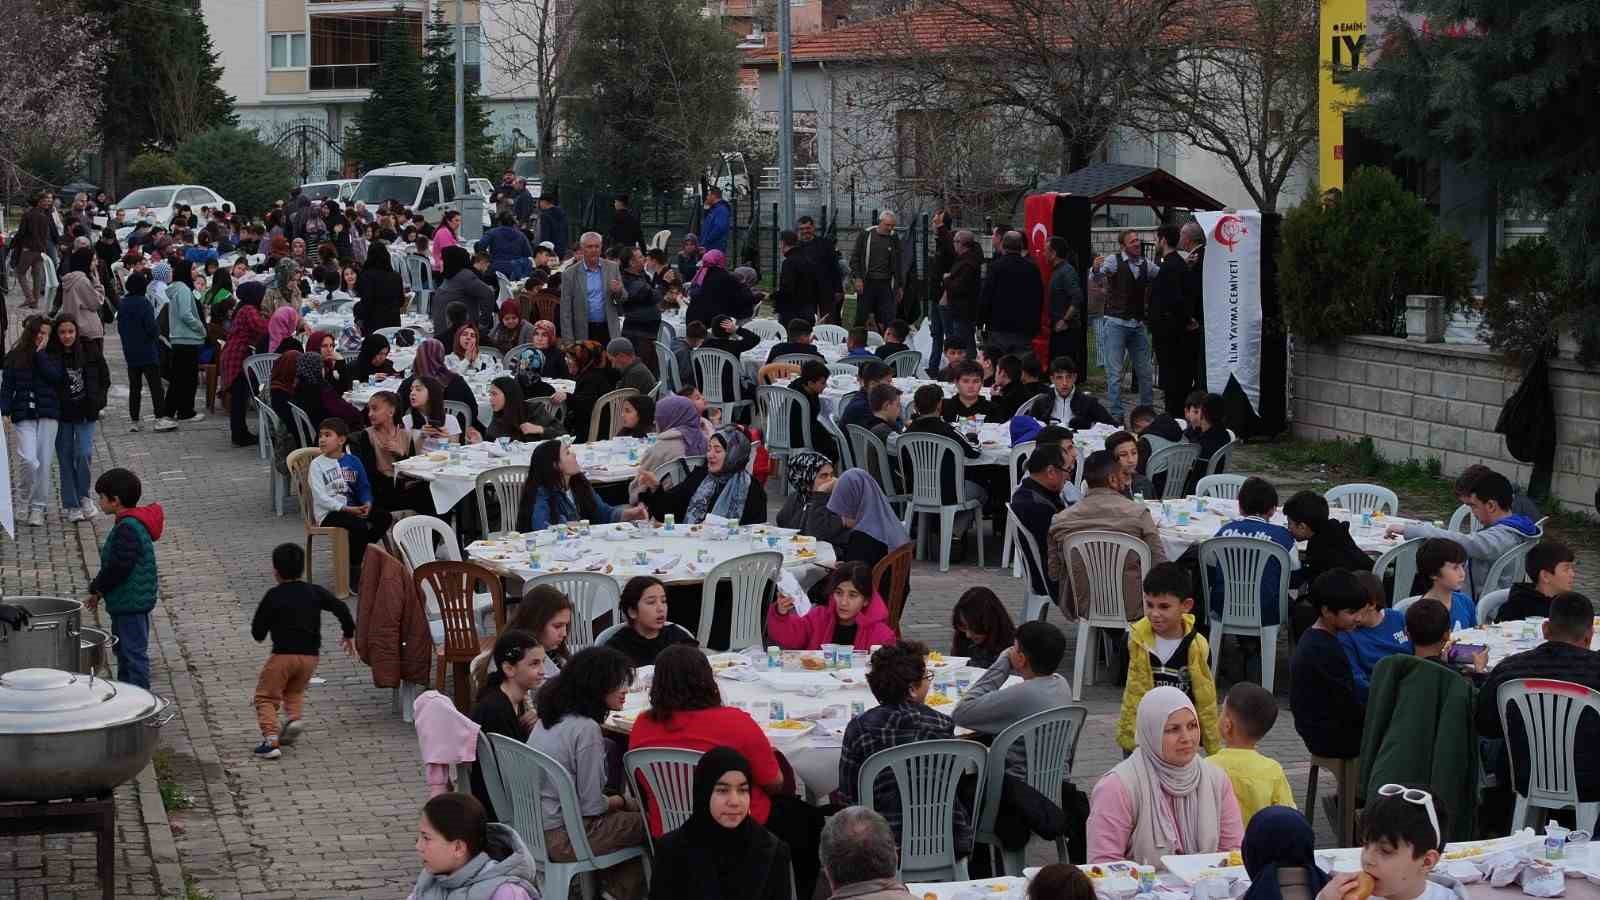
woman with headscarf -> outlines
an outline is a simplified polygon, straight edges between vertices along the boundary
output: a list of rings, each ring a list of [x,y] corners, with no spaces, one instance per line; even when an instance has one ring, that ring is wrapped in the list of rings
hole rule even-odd
[[[297,343],[281,352],[278,358],[273,363],[269,378],[269,403],[272,409],[286,425],[292,427],[293,417],[288,405],[294,398],[299,360],[303,353]]]
[[[731,900],[736,897],[760,900],[792,900],[790,848],[751,817],[751,796],[760,789],[754,782],[752,766],[744,756],[730,747],[716,747],[702,755],[694,769],[694,811],[685,824],[655,842],[650,900]]]
[[[284,353],[291,346],[300,347],[299,334],[305,329],[298,307],[284,306],[271,313],[267,323],[267,342],[270,352]]]
[[[296,362],[293,402],[309,415],[313,428],[318,427],[325,418],[334,417],[345,420],[354,431],[364,426],[364,414],[343,398],[337,379],[340,371],[333,368],[328,357],[331,352],[332,336],[320,331],[312,334],[305,351]]]
[[[828,509],[828,503],[837,481],[832,463],[826,456],[811,450],[802,450],[790,456],[785,462],[784,473],[791,494],[776,517],[776,524],[781,527],[797,529],[801,533],[832,544],[839,559],[844,559],[843,551],[849,539],[850,529],[844,525],[839,515]]]
[[[356,358],[347,366],[347,372],[352,383],[369,381],[375,375],[385,378],[396,378],[398,374],[393,364],[388,358],[390,343],[382,334],[370,333],[363,340]]]
[[[270,315],[275,314],[280,308],[289,307],[298,312],[302,304],[300,273],[302,268],[294,259],[282,259],[275,265],[273,286],[267,290],[262,305],[263,311]]]
[[[485,426],[477,420],[478,403],[471,387],[465,380],[446,366],[444,345],[437,339],[432,337],[422,340],[417,346],[411,372],[402,383],[398,394],[403,403],[409,397],[412,381],[419,376],[427,376],[437,380],[443,388],[443,400],[463,403],[474,413],[467,425],[482,432]]]
[[[232,317],[222,355],[219,370],[220,383],[228,386],[230,401],[230,431],[233,444],[239,447],[250,446],[256,443],[246,429],[246,416],[254,411],[249,407],[252,390],[248,373],[244,369],[244,360],[256,351],[256,347],[267,335],[267,323],[261,314],[260,307],[265,291],[262,282],[250,281],[240,286],[238,292],[239,301]]]
[[[839,557],[839,562],[856,561],[872,564],[910,541],[910,536],[888,502],[880,486],[865,469],[856,468],[844,472],[833,486],[827,502],[827,509],[837,515],[850,534]]]
[[[468,433],[468,441],[475,443],[481,440],[496,441],[503,437],[515,442],[536,442],[563,436],[566,432],[551,416],[548,404],[540,404],[532,408],[528,406],[522,387],[514,377],[502,376],[492,382],[489,393],[492,417],[485,432],[481,436],[475,430]]]
[[[448,307],[453,303],[459,302],[466,308],[466,321],[476,323],[480,321],[480,311],[494,310],[496,292],[481,280],[472,266],[472,256],[464,247],[453,246],[444,253],[441,282],[430,298],[429,302],[435,335],[444,335],[449,329]]]
[[[205,323],[194,288],[192,264],[187,258],[178,258],[173,264],[173,279],[168,291],[168,328],[171,351],[170,362],[169,387],[165,397],[166,402],[165,417],[181,422],[202,420],[205,414],[196,412],[194,398],[198,383],[199,353],[205,338]]]
[[[1315,837],[1312,826],[1300,812],[1290,806],[1267,806],[1258,811],[1246,826],[1241,848],[1245,868],[1251,884],[1244,896],[1245,900],[1283,900],[1286,893],[1314,898],[1329,880],[1314,857]]]
[[[747,468],[751,458],[751,441],[740,428],[725,425],[714,433],[707,444],[705,465],[695,469],[680,483],[669,489],[661,489],[656,473],[641,470],[637,480],[641,487],[639,497],[655,519],[662,520],[668,514],[674,515],[680,523],[697,524],[704,522],[709,514],[744,524],[761,524],[766,522],[766,495],[759,485],[754,485]]]
[[[100,317],[99,307],[106,302],[105,293],[95,279],[93,269],[95,261],[94,249],[81,248],[73,251],[69,258],[70,271],[62,277],[60,284],[61,298],[60,317],[71,317],[77,325],[77,342],[85,353],[98,356],[103,354],[104,324]]]
[[[543,365],[540,375],[545,378],[571,378],[565,360],[566,358],[559,345],[556,325],[548,320],[540,320],[533,323],[532,344],[543,353]]]
[[[657,430],[655,443],[649,446],[641,456],[638,466],[640,472],[655,472],[674,461],[685,457],[705,457],[707,437],[700,427],[701,419],[698,409],[690,399],[671,394],[656,405],[655,416]],[[629,485],[629,501],[634,502],[638,499],[642,485],[636,477]]]
[[[172,278],[172,265],[166,259],[158,257],[156,262],[152,263],[149,268],[150,281],[146,290],[146,294],[152,307],[158,316],[168,302],[167,287]]]
[[[521,308],[515,299],[509,298],[501,302],[497,323],[488,336],[488,343],[504,354],[516,346],[533,343],[535,336],[534,326],[522,318]]]
[[[739,266],[732,272],[741,289],[739,299],[734,309],[729,312],[743,325],[754,316],[756,307],[762,298],[755,290],[760,277],[755,269],[749,266]]]
[[[277,226],[272,230],[279,233],[273,234],[269,242],[267,255],[261,265],[256,268],[257,273],[275,272],[281,261],[289,259],[292,251],[289,241],[281,232]]]
[[[595,408],[599,398],[614,389],[618,381],[618,373],[610,366],[604,350],[598,342],[586,340],[574,344],[566,349],[566,366],[575,382],[574,392],[567,402],[567,430],[579,440],[587,439],[592,415],[604,415],[604,411]]]
[[[404,282],[399,272],[394,270],[386,243],[378,240],[370,245],[357,280],[356,291],[360,299],[352,311],[356,322],[364,334],[371,334],[380,328],[397,327],[401,324],[401,314],[406,302]]]
[[[701,266],[690,287],[691,298],[685,319],[686,323],[700,321],[709,327],[721,316],[736,316],[736,312],[741,306],[745,289],[725,268],[725,256],[721,251],[713,250],[707,252],[701,261]]]
[[[1196,708],[1182,689],[1162,685],[1146,693],[1137,707],[1137,743],[1132,755],[1103,776],[1093,789],[1087,826],[1088,862],[1127,860],[1160,867],[1162,856],[1232,851],[1240,848],[1243,832],[1240,810],[1229,778],[1221,769],[1201,758],[1202,734]]]

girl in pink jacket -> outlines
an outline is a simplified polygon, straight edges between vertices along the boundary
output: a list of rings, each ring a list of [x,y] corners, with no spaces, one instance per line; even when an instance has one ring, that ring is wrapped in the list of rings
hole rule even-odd
[[[833,576],[829,602],[825,605],[814,606],[804,617],[794,613],[794,600],[781,594],[768,610],[767,629],[770,639],[785,650],[818,650],[826,643],[848,645],[859,651],[869,650],[873,645],[894,643],[898,637],[888,623],[888,608],[871,584],[871,568],[864,563],[848,562],[839,565]]]

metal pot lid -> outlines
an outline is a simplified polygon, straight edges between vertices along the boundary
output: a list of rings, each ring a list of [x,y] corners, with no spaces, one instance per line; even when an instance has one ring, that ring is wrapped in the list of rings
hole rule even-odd
[[[157,713],[167,703],[148,691],[130,684],[50,668],[28,668],[0,674],[0,734],[56,733],[100,729],[137,721]]]

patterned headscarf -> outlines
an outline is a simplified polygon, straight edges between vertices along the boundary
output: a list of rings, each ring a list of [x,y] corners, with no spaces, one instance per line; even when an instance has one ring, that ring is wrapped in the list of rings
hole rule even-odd
[[[289,293],[298,291],[298,274],[301,267],[291,258],[286,258],[279,261],[275,270],[274,285],[280,292]]]
[[[539,320],[533,323],[533,329],[535,336],[542,334],[546,336],[550,342],[550,349],[555,349],[557,338],[557,329],[554,323],[548,320]]]
[[[813,450],[802,450],[789,457],[786,465],[785,478],[790,487],[808,501],[817,475],[824,466],[831,466],[831,461],[825,456]]]
[[[603,363],[605,358],[603,346],[596,341],[586,340],[573,344],[572,353],[577,362],[576,369],[570,374],[575,378],[587,373]]]
[[[300,355],[296,363],[296,388],[313,387],[319,387],[325,384],[323,361],[319,353],[309,350]]]
[[[152,281],[165,284],[171,282],[172,278],[172,267],[167,261],[163,260],[152,265],[149,269]]]
[[[737,521],[741,518],[745,501],[751,482],[751,477],[747,469],[751,459],[751,442],[744,432],[734,426],[723,426],[710,437],[725,448],[726,456],[721,471],[707,474],[692,496],[685,518],[687,524],[697,524],[703,522],[708,514],[714,514],[732,521]]]
[[[433,377],[445,383],[455,375],[444,364],[445,350],[444,345],[438,339],[430,337],[418,344],[413,361],[413,375]]]

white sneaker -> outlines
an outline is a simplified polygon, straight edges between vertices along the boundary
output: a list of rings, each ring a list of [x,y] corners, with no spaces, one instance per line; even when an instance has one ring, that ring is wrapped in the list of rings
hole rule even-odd
[[[142,431],[141,424],[137,421],[133,421],[128,428],[129,433],[138,433]]]
[[[175,421],[169,418],[162,417],[155,420],[153,430],[157,432],[171,431],[177,429],[178,425]]]
[[[72,508],[66,512],[66,522],[73,523],[83,521],[85,517],[81,508]]]
[[[206,414],[202,412],[196,412],[192,417],[182,420],[185,424],[199,423],[206,418]]]
[[[30,512],[27,520],[27,524],[34,527],[41,527],[45,524],[44,519],[44,511],[35,507]]]
[[[81,508],[82,520],[87,521],[92,519],[100,513],[95,501],[91,498],[85,497],[82,503]]]

